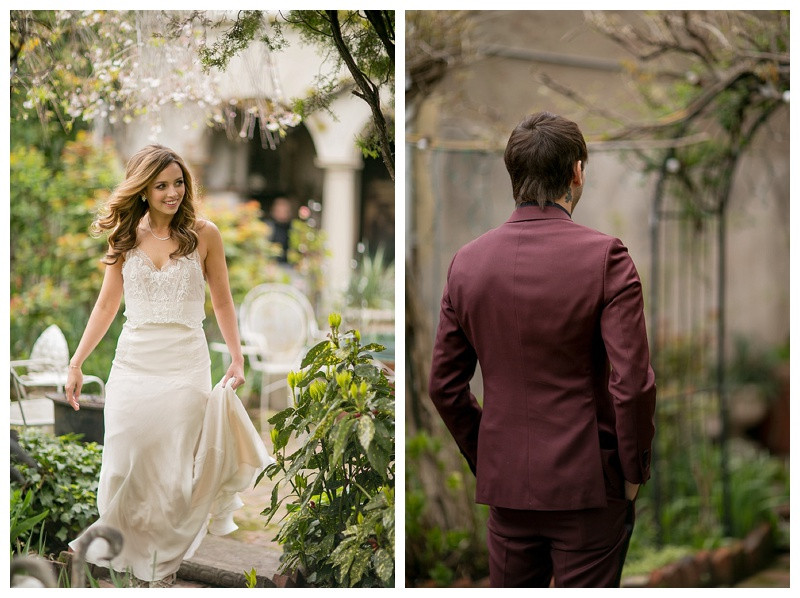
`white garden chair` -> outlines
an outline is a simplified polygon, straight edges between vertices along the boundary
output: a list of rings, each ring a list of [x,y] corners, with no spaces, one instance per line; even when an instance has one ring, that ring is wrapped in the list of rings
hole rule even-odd
[[[270,408],[270,393],[279,389],[288,389],[286,378],[290,371],[297,370],[307,349],[316,342],[324,338],[318,327],[313,308],[305,295],[289,284],[266,283],[255,287],[248,292],[240,306],[238,319],[243,345],[243,352],[248,358],[251,369],[261,374],[261,409]],[[230,356],[224,343],[212,343],[211,348]]]
[[[48,389],[63,394],[69,370],[69,351],[66,339],[57,325],[51,325],[35,340],[29,359],[10,361],[12,394],[10,424],[15,425],[52,425],[54,418],[53,404],[50,399],[30,396],[30,391],[37,389]],[[105,383],[101,378],[91,375],[84,375],[83,384],[96,383],[99,387],[101,396],[105,395]]]
[[[26,388],[13,368],[11,368],[10,416],[9,421],[10,425],[21,426],[53,426],[55,421],[53,400],[46,398],[35,398],[29,397]]]

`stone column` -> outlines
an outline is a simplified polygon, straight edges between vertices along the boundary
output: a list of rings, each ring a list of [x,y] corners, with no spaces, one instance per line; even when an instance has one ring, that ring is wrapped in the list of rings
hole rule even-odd
[[[322,303],[326,312],[334,308],[348,286],[352,270],[351,262],[357,238],[357,210],[360,193],[360,172],[362,164],[353,162],[333,163],[318,159],[316,165],[324,170],[322,206],[322,228],[327,240],[327,247],[330,253],[325,265],[325,275],[326,287],[323,291]]]
[[[363,167],[363,156],[354,141],[369,122],[370,114],[367,104],[349,93],[336,97],[330,106],[335,118],[325,111],[314,113],[306,119],[305,124],[314,142],[316,153],[316,165],[323,170],[322,213],[322,229],[325,233],[330,256],[326,261],[324,269],[324,286],[318,316],[321,321],[325,322],[327,314],[333,308],[341,309],[341,298],[348,285],[351,273],[350,263],[353,258],[357,235],[358,207],[361,199],[360,174]]]

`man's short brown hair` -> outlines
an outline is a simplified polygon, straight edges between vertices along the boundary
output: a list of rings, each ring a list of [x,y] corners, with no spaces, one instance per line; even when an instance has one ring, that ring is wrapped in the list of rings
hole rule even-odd
[[[583,169],[587,161],[587,150],[584,138],[576,123],[548,112],[540,112],[529,116],[517,125],[510,137],[504,155],[504,160],[512,182],[513,196],[517,205],[526,202],[536,202],[543,208],[546,202],[555,200],[563,196],[569,188],[573,175],[573,168],[576,161],[581,160]]]

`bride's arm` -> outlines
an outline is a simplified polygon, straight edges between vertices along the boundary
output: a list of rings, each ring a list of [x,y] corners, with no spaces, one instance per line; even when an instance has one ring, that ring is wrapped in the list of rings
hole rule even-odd
[[[212,303],[216,320],[232,359],[231,364],[222,381],[223,387],[230,378],[235,378],[232,387],[237,388],[244,383],[244,361],[241,346],[235,307],[231,293],[221,234],[216,226],[211,221],[206,221],[203,227],[197,231],[203,239],[207,249],[205,260],[205,272],[210,291]]]
[[[118,312],[123,292],[122,265],[122,257],[115,264],[107,265],[99,296],[92,311],[78,346],[70,361],[69,370],[65,390],[67,400],[76,411],[79,407],[78,402],[81,391],[83,376],[81,370],[82,364],[104,336]]]

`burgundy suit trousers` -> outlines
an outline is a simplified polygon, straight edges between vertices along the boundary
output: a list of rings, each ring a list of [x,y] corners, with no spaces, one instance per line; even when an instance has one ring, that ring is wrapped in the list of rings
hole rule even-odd
[[[490,563],[490,587],[566,587],[619,587],[621,574],[634,524],[635,504],[625,499],[608,497],[608,506],[604,508],[562,511],[532,511],[491,507],[487,535]]]

